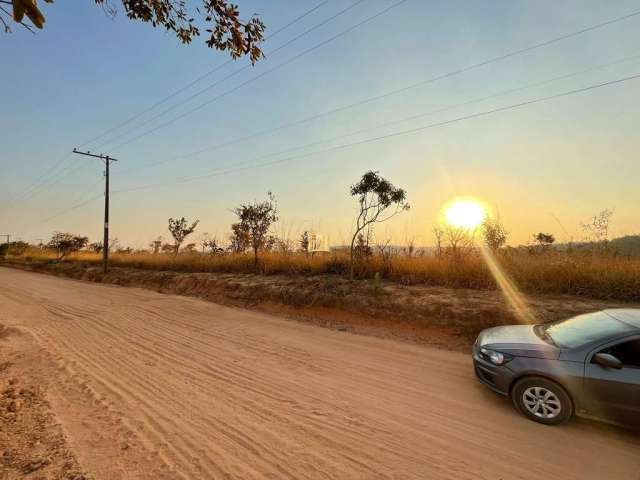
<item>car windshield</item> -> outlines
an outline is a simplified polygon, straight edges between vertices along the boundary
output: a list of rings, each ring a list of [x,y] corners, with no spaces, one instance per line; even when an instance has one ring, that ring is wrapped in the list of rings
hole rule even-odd
[[[582,315],[550,324],[544,327],[543,331],[545,336],[547,336],[558,346],[564,348],[578,348],[588,344],[593,341],[628,331],[631,327],[604,312],[596,312]]]

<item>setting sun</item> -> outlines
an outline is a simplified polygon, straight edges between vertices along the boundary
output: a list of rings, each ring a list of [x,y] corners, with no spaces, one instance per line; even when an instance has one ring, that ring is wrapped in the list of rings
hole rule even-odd
[[[446,223],[455,227],[470,229],[478,227],[483,221],[487,215],[486,209],[478,202],[474,200],[464,199],[455,200],[445,207],[444,212],[444,216]]]

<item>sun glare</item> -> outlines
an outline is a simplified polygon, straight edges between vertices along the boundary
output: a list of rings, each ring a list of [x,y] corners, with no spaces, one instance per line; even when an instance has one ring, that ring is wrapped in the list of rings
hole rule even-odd
[[[456,199],[444,208],[444,216],[445,220],[448,224],[458,228],[473,229],[479,226],[484,220],[487,215],[486,209],[478,202],[474,200],[464,199]]]

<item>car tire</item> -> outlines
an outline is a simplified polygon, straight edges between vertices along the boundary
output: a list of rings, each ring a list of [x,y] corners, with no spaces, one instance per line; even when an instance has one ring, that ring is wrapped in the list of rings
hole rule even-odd
[[[531,420],[547,425],[557,425],[567,421],[573,416],[573,403],[570,397],[564,388],[555,382],[542,377],[531,376],[519,380],[513,387],[511,391],[511,398],[517,410]]]

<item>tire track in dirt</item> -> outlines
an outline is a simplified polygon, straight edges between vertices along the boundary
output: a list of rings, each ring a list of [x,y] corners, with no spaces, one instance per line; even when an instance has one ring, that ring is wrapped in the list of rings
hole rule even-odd
[[[635,434],[580,421],[555,429],[538,426],[514,414],[509,404],[475,384],[468,356],[401,343],[356,336],[284,321],[268,315],[227,308],[194,299],[162,295],[147,291],[82,283],[0,268],[0,314],[3,322],[33,332],[43,350],[58,366],[50,371],[59,386],[51,391],[56,412],[75,449],[85,451],[77,457],[99,479],[209,478],[214,479],[333,479],[516,478],[631,478],[640,468],[640,439]],[[584,458],[585,451],[599,451],[598,458]],[[101,455],[86,454],[92,448]]]

